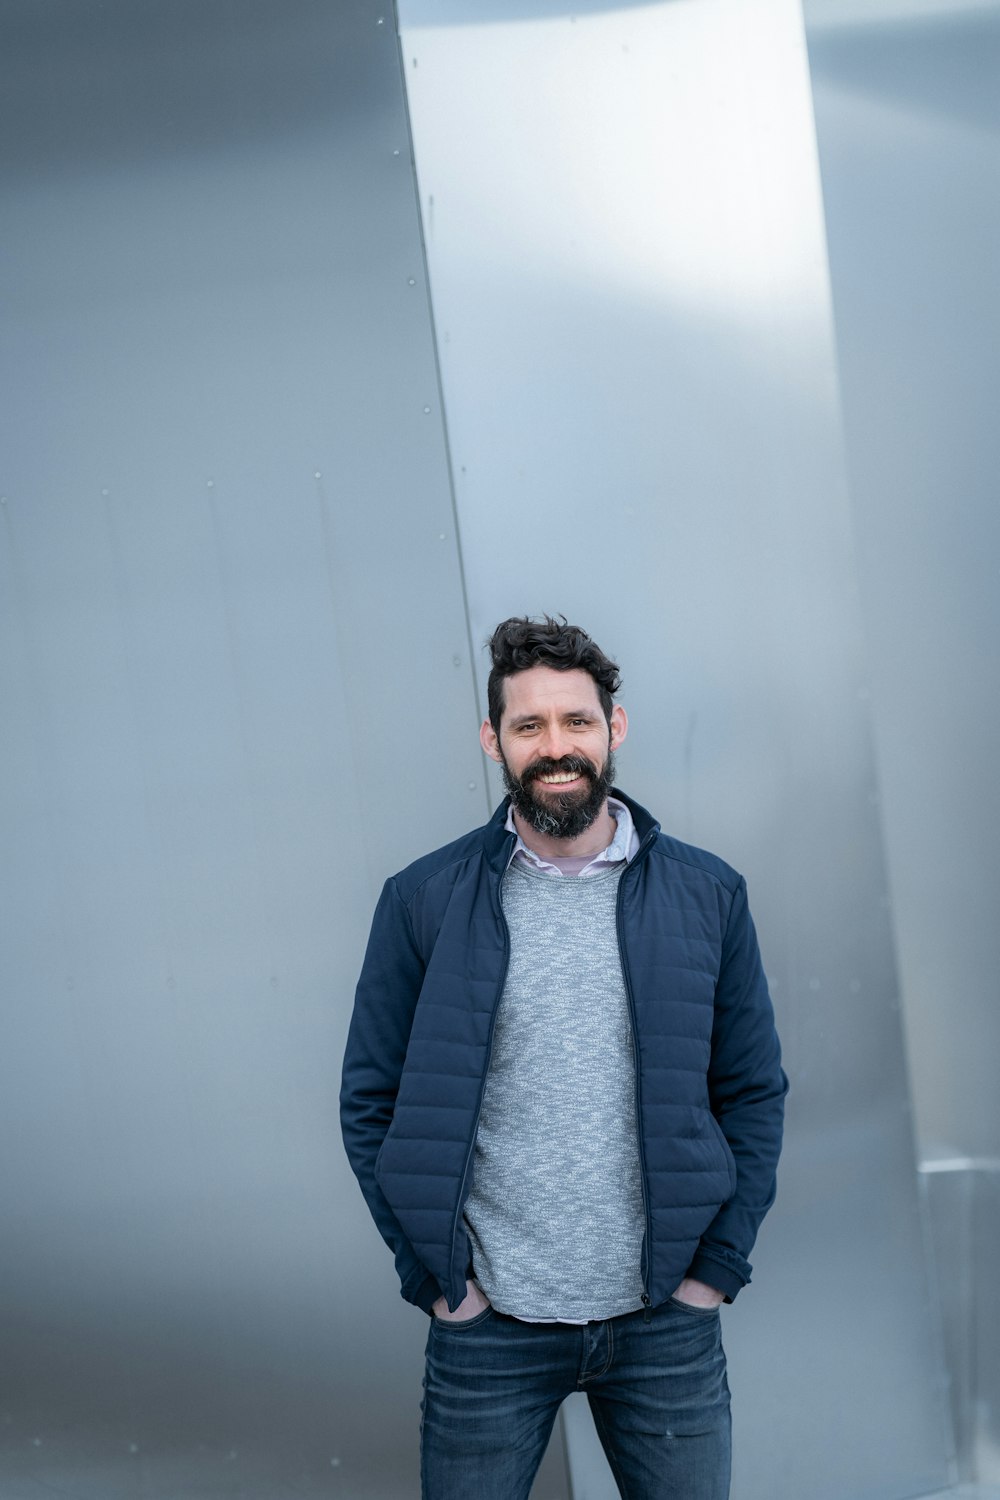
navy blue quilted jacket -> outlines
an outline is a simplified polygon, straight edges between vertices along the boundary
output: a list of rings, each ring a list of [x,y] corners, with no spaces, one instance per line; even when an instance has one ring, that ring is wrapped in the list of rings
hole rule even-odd
[[[646,1220],[642,1265],[645,1299],[658,1306],[689,1273],[733,1297],[750,1278],[749,1254],[762,1219],[773,1200],[786,1088],[773,1014],[742,877],[718,858],[665,836],[650,814],[615,789],[630,808],[641,845],[620,879],[617,915],[619,942],[634,1034],[639,1142]],[[503,804],[487,825],[419,860],[386,882],[377,908],[357,993],[344,1064],[341,1112],[346,1149],[378,1228],[394,1251],[403,1297],[428,1311],[442,1293],[453,1310],[464,1297],[471,1259],[462,1213],[471,1182],[473,1150],[495,1016],[506,973],[509,937],[500,902],[500,883],[513,849]]]

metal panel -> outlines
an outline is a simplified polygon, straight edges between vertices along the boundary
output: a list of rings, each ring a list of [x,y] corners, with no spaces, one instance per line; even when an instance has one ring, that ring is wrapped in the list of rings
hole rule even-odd
[[[1000,1483],[1000,1301],[996,1273],[997,1246],[1000,1241],[1000,1160],[957,1159],[929,1162],[922,1167],[921,1182],[928,1207],[940,1292],[959,1478]]]
[[[487,806],[396,35],[390,19],[362,0],[133,5],[124,0],[4,5],[3,317],[6,357],[0,556],[4,889],[0,910],[3,1334],[0,1490],[10,1496],[392,1496],[414,1495],[423,1318],[399,1303],[394,1275],[341,1154],[334,1101],[354,979],[379,883],[390,869],[480,820]]]
[[[757,1247],[758,1282],[725,1316],[735,1392],[738,1500],[840,1500],[924,1494],[947,1481],[949,1444],[925,1267],[874,769],[854,553],[840,427],[820,193],[801,14],[793,0],[715,0],[635,6],[521,6],[514,20],[459,0],[401,0],[401,31],[474,635],[512,611],[566,611],[621,660],[634,729],[620,759],[621,780],[681,836],[716,849],[747,873],[793,1077],[790,1128],[778,1202]],[[577,1475],[589,1458],[571,1453],[578,1493],[612,1495],[606,1468]]]
[[[1000,882],[1000,785],[995,770],[1000,739],[1000,598],[996,587],[1000,524],[996,493],[1000,438],[995,410],[1000,378],[1000,88],[1000,2],[949,4],[941,0],[806,0],[849,461],[855,506],[863,603],[874,681],[874,718],[916,1111],[924,1156],[1000,1156],[1000,1115],[996,1103],[996,1060],[1000,1053],[1000,1009],[995,1002],[1000,943],[994,897]]]

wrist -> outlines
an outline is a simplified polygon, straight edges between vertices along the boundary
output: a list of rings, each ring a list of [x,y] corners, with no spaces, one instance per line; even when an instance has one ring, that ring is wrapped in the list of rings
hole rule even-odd
[[[685,1277],[676,1289],[674,1296],[677,1300],[699,1307],[713,1309],[721,1305],[726,1296],[721,1290],[695,1278]]]

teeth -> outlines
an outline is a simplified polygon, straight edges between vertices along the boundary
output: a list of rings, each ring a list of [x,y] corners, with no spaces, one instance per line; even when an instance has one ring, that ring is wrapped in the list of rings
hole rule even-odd
[[[552,775],[543,775],[538,778],[545,784],[562,784],[574,780],[578,778],[579,773],[574,772],[572,773],[559,773]]]

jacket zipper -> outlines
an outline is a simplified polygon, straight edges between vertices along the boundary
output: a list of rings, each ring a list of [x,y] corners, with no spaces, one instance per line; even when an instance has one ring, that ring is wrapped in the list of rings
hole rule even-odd
[[[491,1058],[496,1019],[509,965],[510,945],[509,927],[504,916],[500,899],[500,887],[498,882],[496,889],[496,898],[504,939],[504,958],[498,986],[491,1013],[487,1042],[486,1058],[480,1081],[476,1111],[457,1202],[451,1237],[451,1257],[453,1261],[460,1219],[465,1199],[465,1187],[472,1161],[483,1099]]]
[[[624,984],[630,1014],[635,1081],[636,1128],[645,1224],[645,1231],[641,1267],[642,1284],[641,1301],[644,1311],[644,1322],[650,1322],[651,1299],[648,1290],[651,1279],[651,1261],[652,1243],[651,1220],[641,1113],[641,1094],[636,1011],[623,932],[623,889],[631,869],[637,865],[647,846],[655,837],[655,833],[641,845],[632,864],[623,871],[616,899],[616,930]]]

